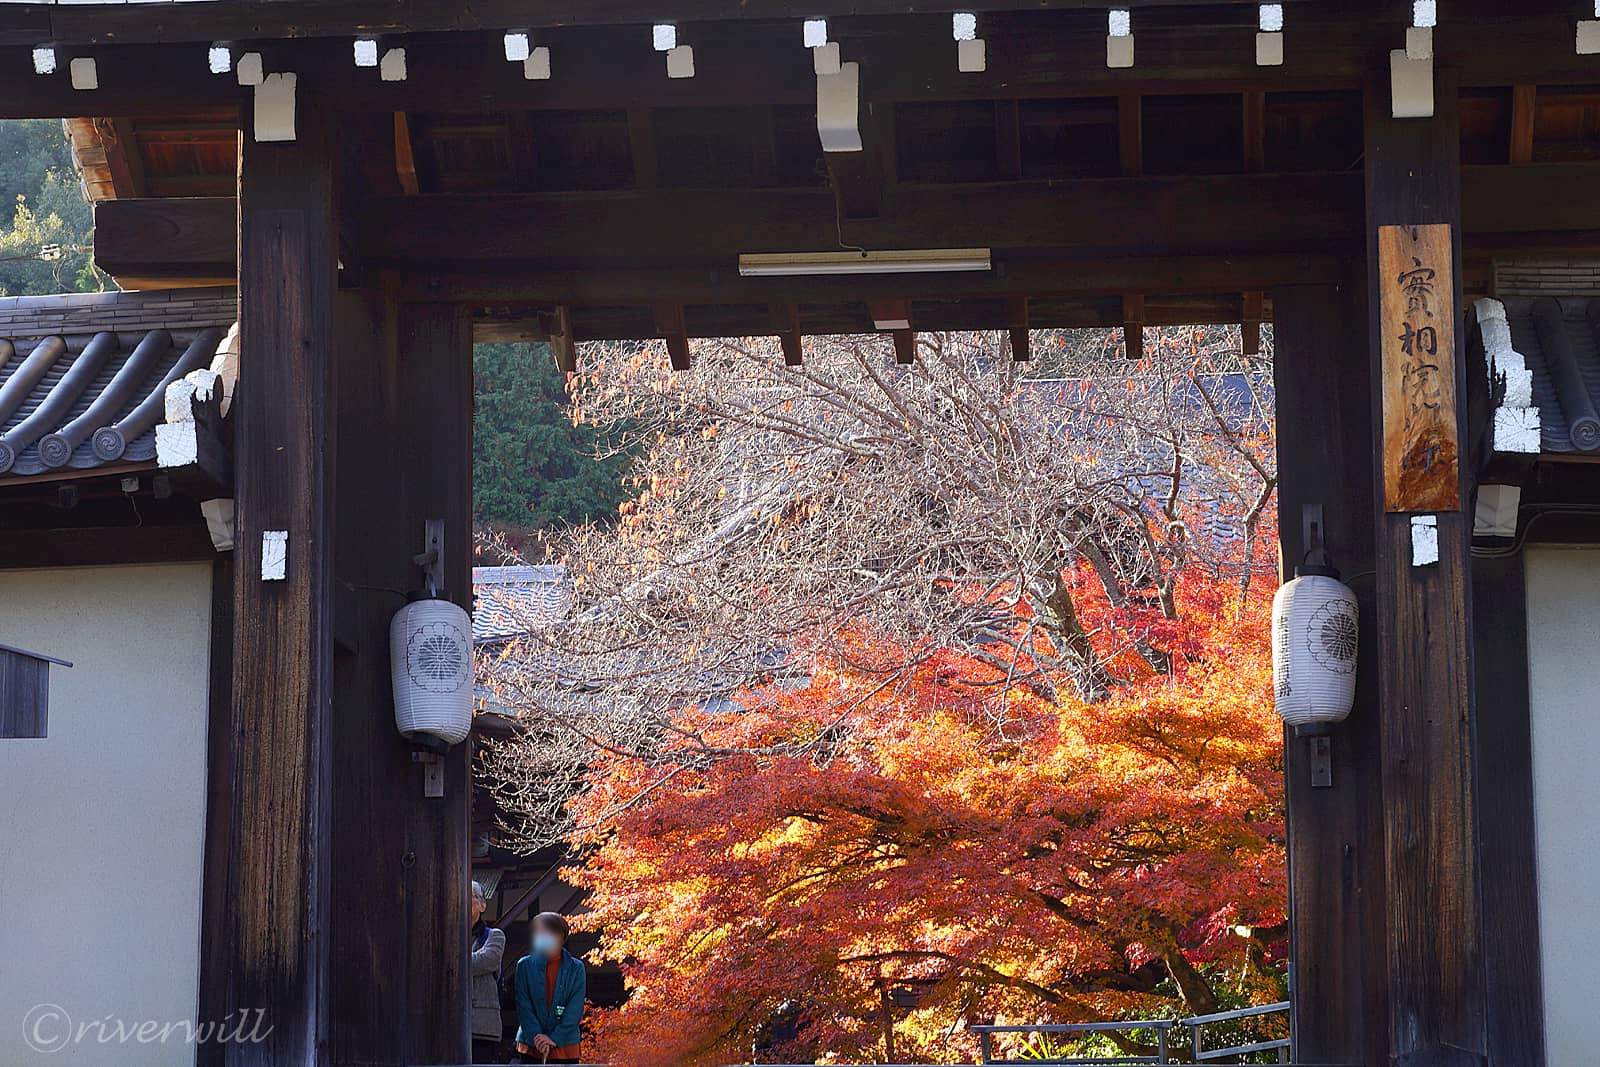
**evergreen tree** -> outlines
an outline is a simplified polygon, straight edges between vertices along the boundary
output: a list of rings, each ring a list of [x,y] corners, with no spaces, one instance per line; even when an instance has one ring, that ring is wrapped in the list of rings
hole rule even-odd
[[[474,489],[475,521],[534,530],[587,522],[610,523],[626,494],[622,482],[632,458],[613,449],[614,437],[586,422],[574,427],[563,373],[557,370],[546,344],[489,344],[475,348]]]
[[[68,291],[94,291],[111,287],[111,280],[94,269],[90,252],[75,250],[92,244],[93,217],[73,165],[70,147],[61,123],[54,120],[0,121],[0,296],[37,295]],[[62,248],[59,258],[41,258],[41,251],[48,245]]]

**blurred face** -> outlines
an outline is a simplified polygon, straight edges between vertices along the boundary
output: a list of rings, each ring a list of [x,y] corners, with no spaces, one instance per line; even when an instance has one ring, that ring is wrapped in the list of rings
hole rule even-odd
[[[470,905],[470,912],[471,920],[474,924],[478,922],[486,910],[486,903],[480,898],[472,894]]]
[[[534,954],[542,958],[549,959],[559,954],[563,946],[563,939],[557,931],[544,926],[537,926],[534,932],[533,941],[533,948]]]

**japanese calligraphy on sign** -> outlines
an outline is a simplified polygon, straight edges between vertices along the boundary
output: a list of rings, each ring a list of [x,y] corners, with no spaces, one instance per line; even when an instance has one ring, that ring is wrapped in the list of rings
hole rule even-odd
[[[1455,294],[1450,226],[1443,224],[1379,227],[1379,272],[1383,383],[1383,441],[1385,508],[1391,512],[1440,512],[1460,509],[1456,404]]]

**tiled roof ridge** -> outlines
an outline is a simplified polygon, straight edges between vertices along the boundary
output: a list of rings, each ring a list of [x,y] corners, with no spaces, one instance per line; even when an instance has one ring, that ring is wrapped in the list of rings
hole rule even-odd
[[[230,287],[212,287],[122,292],[55,294],[44,296],[0,296],[0,337],[14,340],[108,332],[140,334],[159,329],[191,330],[208,326],[228,327],[237,317],[237,291]]]

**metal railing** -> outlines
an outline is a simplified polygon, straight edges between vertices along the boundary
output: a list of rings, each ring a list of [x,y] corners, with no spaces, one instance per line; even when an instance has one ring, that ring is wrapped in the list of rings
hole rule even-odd
[[[1077,1067],[1121,1067],[1125,1065],[1173,1063],[1168,1030],[1181,1026],[1188,1028],[1191,1062],[1202,1063],[1238,1058],[1260,1052],[1277,1051],[1278,1063],[1289,1063],[1290,1037],[1250,1042],[1213,1049],[1204,1048],[1205,1026],[1289,1013],[1290,1001],[1269,1004],[1173,1020],[1139,1020],[1093,1023],[1017,1025],[976,1025],[968,1029],[979,1036],[980,1064],[1053,1064]],[[1129,1032],[1149,1029],[1157,1034],[1155,1054],[1034,1057],[1026,1059],[996,1058],[993,1037],[998,1034],[1045,1034],[1078,1035],[1113,1032]]]
[[[976,1025],[967,1028],[979,1037],[981,1064],[1070,1064],[1088,1067],[1116,1067],[1141,1064],[1167,1064],[1169,1048],[1168,1031],[1179,1024],[1174,1020],[1137,1020],[1131,1021],[1066,1024],[1041,1024],[1020,1026]],[[1156,1032],[1157,1050],[1153,1055],[1096,1056],[1069,1058],[1048,1058],[1032,1057],[1026,1060],[994,1058],[993,1035],[1011,1033],[1064,1034],[1075,1035],[1129,1031],[1152,1030]]]
[[[1289,1037],[1250,1043],[1213,1050],[1204,1050],[1202,1028],[1209,1024],[1235,1021],[1241,1019],[1289,1012],[1291,1005],[1288,1001],[1187,1018],[1181,1022],[1191,1030],[1191,1053],[1195,1062],[1210,1062],[1232,1056],[1236,1057],[1262,1051],[1277,1050],[1279,1063],[1288,1063],[1291,1041]]]

